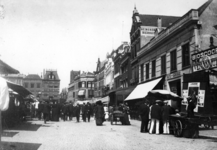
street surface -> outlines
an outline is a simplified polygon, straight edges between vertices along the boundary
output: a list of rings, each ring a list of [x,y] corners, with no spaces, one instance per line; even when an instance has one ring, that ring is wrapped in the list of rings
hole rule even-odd
[[[123,126],[118,123],[118,125],[111,125],[109,121],[105,122],[103,126],[96,126],[93,117],[90,122],[82,122],[77,123],[73,117],[73,121],[47,122],[49,123],[45,124],[41,121],[35,120],[24,123],[12,129],[3,131],[2,137],[1,150],[69,150],[143,150],[145,149],[152,150],[212,150],[217,149],[217,127],[213,130],[204,130],[204,129],[200,131],[200,138],[196,139],[177,138],[172,135],[159,135],[144,133],[140,133],[140,121],[135,120],[131,120],[131,126]]]

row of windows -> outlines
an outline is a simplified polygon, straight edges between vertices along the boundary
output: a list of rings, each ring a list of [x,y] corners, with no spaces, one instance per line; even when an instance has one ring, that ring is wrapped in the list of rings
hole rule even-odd
[[[188,43],[182,46],[182,68],[184,68],[190,66],[190,52],[189,43]],[[178,51],[174,50],[170,52],[170,71],[172,72],[177,71],[177,52]],[[162,55],[164,56],[161,56],[161,75],[167,74],[166,73],[166,55]],[[156,60],[153,60],[151,63],[152,67],[151,72],[151,77],[155,77],[156,75]],[[145,80],[144,79],[144,64],[142,64],[141,66],[140,64],[140,69],[141,81]],[[150,67],[149,69],[150,64],[148,62],[145,66],[146,70],[146,79],[149,79],[149,73]]]
[[[41,83],[29,83],[25,82],[24,85],[25,88],[41,88]]]

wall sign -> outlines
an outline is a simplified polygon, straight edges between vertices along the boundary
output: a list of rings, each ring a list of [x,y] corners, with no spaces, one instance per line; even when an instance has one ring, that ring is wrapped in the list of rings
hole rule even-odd
[[[198,71],[212,68],[217,67],[217,47],[213,47],[215,48],[210,48],[206,50],[196,53],[192,55],[191,54],[192,62],[193,72],[194,72]]]
[[[178,72],[172,73],[167,75],[167,79],[170,79],[175,78],[181,76],[181,72],[180,71],[176,71]]]

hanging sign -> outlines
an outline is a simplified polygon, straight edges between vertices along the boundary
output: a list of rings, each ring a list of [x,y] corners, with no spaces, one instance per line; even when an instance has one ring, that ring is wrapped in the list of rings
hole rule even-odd
[[[199,52],[191,55],[192,60],[192,64],[193,72],[194,72],[198,71],[212,68],[217,67],[217,47],[213,47],[215,48],[210,48],[206,50],[202,51]]]

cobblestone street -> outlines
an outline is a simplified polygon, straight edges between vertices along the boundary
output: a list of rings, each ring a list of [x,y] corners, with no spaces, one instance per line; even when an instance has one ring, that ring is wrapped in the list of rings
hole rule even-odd
[[[139,133],[140,122],[135,120],[131,120],[131,126],[123,126],[119,123],[116,125],[110,125],[110,122],[104,122],[104,126],[96,126],[93,117],[90,123],[86,122],[79,122],[71,121],[49,122],[45,124],[41,121],[31,121],[9,130],[4,130],[2,137],[2,145],[1,149],[28,150],[72,150],[76,149],[81,150],[141,150],[139,149],[159,150],[163,149],[166,150],[170,149],[175,150],[207,150],[217,149],[217,129],[213,130],[204,130],[200,131],[200,138],[198,139],[177,138],[172,135],[159,135],[144,133]]]

